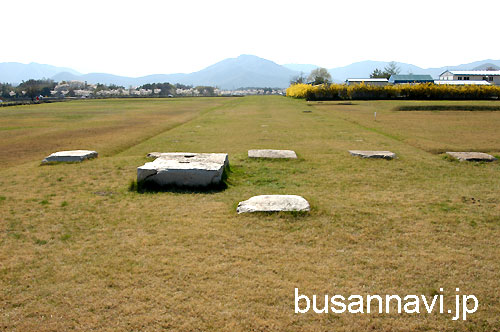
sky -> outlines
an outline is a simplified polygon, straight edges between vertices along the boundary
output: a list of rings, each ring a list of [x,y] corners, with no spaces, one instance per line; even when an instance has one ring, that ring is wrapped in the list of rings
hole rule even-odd
[[[223,59],[245,54],[251,54],[282,64],[292,63],[313,64],[328,68],[343,66],[362,60],[396,61],[414,64],[423,68],[449,66],[487,59],[500,59],[500,46],[495,18],[489,14],[500,12],[500,0],[461,1],[437,0],[408,1],[404,0],[348,0],[338,1],[296,0],[280,1],[199,0],[99,1],[19,0],[2,2],[0,27],[4,33],[0,49],[0,62],[34,62],[72,68],[82,73],[101,72],[135,77],[153,74],[188,73],[200,70]]]

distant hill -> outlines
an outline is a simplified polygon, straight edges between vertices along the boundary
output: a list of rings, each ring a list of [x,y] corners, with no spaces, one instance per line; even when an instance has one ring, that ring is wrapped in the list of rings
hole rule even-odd
[[[50,78],[57,74],[61,72],[68,72],[74,75],[81,75],[76,71],[69,68],[59,67],[43,64],[33,63],[25,64],[14,62],[5,62],[0,64],[0,82],[17,84],[30,79],[35,79]]]
[[[233,89],[250,86],[259,87],[275,87],[284,88],[289,86],[290,79],[298,73],[294,71],[279,65],[271,61],[252,55],[241,55],[236,58],[229,58],[221,61],[202,70],[188,74],[165,74],[151,75],[135,78],[99,73],[94,73],[82,75],[75,75],[71,73],[60,73],[52,77],[55,81],[67,80],[75,80],[86,81],[89,83],[115,84],[127,87],[131,85],[136,86],[142,85],[148,83],[154,83],[165,82],[186,84],[195,86],[200,85],[218,86],[223,89]]]
[[[334,81],[343,82],[348,78],[366,78],[376,69],[382,69],[387,66],[390,62],[374,61],[362,61],[343,67],[328,69]],[[433,78],[438,79],[440,74],[447,70],[473,70],[486,64],[490,65],[499,66],[500,64],[500,60],[493,60],[489,59],[460,65],[432,68],[427,68],[425,69],[411,64],[396,62],[396,63],[401,70],[400,74],[430,74]]]
[[[478,67],[481,67],[485,64],[493,65],[498,67],[499,65],[500,67],[500,60],[496,60],[488,59],[486,60],[478,61],[470,63],[459,65],[453,66],[441,67],[441,69],[448,70],[452,69],[459,70],[473,70]]]
[[[134,78],[103,73],[92,73],[81,75],[77,75],[67,72],[63,72],[57,74],[52,77],[53,80],[58,82],[65,81],[85,81],[90,84],[95,84],[99,83],[108,85],[113,84],[128,87],[131,85],[136,86],[136,79]]]
[[[272,87],[285,88],[289,86],[289,81],[301,71],[306,75],[318,66],[311,64],[295,64],[279,65],[272,61],[252,55],[241,55],[236,58],[228,58],[199,71],[187,74],[183,73],[173,74],[158,74],[139,77],[132,77],[120,76],[103,73],[91,73],[83,75],[71,69],[33,63],[28,64],[14,63],[0,63],[0,82],[19,83],[24,80],[32,79],[51,78],[55,81],[69,81],[73,80],[86,81],[90,83],[114,84],[126,87],[133,86],[138,86],[148,83],[170,82],[196,86],[201,85],[217,86],[223,89],[235,89],[241,87]],[[484,69],[489,67],[500,68],[500,60],[493,60],[489,59],[460,65],[426,69],[410,64],[397,62],[402,74],[428,74],[437,79],[442,72],[453,69],[462,70]],[[334,81],[341,83],[348,78],[366,78],[377,68],[382,69],[387,66],[390,62],[376,61],[363,61],[351,64],[347,66],[328,69]]]
[[[226,59],[197,72],[190,74],[188,78],[201,85],[217,85],[223,88],[227,88],[231,89],[241,87],[288,87],[290,80],[297,72],[279,65],[274,62],[252,55],[240,55],[239,57]]]
[[[481,70],[485,64],[489,64],[486,68],[492,65],[497,67],[500,66],[500,60],[494,60],[488,59],[484,60],[463,64],[458,65],[441,67],[437,68],[430,68],[425,70],[435,78],[438,78],[440,74],[446,71],[447,70]]]
[[[500,66],[494,65],[496,64],[491,63],[487,62],[489,63],[485,63],[474,68],[472,69],[477,70],[500,70]]]

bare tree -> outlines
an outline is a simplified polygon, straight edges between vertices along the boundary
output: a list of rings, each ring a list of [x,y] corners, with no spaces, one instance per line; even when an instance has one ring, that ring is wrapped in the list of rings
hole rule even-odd
[[[305,75],[301,70],[300,74],[293,77],[292,78],[290,81],[290,83],[291,85],[295,84],[299,84],[306,83],[306,77]]]
[[[312,70],[308,77],[308,80],[313,82],[314,85],[331,83],[332,79],[331,75],[330,74],[327,70],[326,68],[319,67],[313,70]]]

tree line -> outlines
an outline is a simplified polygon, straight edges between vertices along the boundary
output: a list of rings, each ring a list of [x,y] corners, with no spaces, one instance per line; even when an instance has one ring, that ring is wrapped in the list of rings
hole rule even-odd
[[[8,83],[0,83],[0,98],[5,99],[29,99],[34,100],[40,96],[50,96],[51,92],[55,87],[57,83],[53,81],[48,79],[44,79],[38,80],[31,79],[27,81],[23,81],[22,83],[15,87]]]
[[[110,96],[125,95],[121,92],[126,92],[130,95],[129,91],[146,91],[148,95],[160,97],[166,97],[178,95],[185,95],[187,91],[193,91],[194,94],[202,96],[215,96],[215,92],[216,88],[211,86],[196,86],[181,84],[172,84],[167,82],[161,83],[151,83],[145,84],[136,88],[126,88],[123,86],[112,84],[87,84],[87,82],[67,82],[63,81],[59,83],[49,79],[39,79],[41,80],[30,79],[16,86],[8,83],[0,83],[0,100],[29,100],[34,101],[40,98],[54,97],[56,98],[73,97]]]
[[[312,70],[310,74],[306,76],[303,72],[293,77],[290,81],[290,85],[297,84],[310,84],[314,85],[327,84],[332,84],[332,77],[326,68],[319,67],[313,70]],[[396,75],[400,73],[400,69],[397,65],[396,62],[392,61],[383,69],[376,68],[370,75],[370,78],[385,78],[389,79],[391,75]]]

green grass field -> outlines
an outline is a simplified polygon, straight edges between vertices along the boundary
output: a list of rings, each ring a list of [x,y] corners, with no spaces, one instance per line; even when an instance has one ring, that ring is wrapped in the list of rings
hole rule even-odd
[[[471,150],[500,155],[500,112],[478,111],[395,111],[397,106],[419,104],[498,105],[498,102],[355,101],[353,105],[339,105],[335,102],[312,102],[272,96],[266,97],[111,100],[90,100],[51,104],[0,108],[0,331],[393,331],[499,331],[500,323],[500,163],[462,163],[445,159],[441,152]],[[147,152],[227,152],[232,167],[227,190],[208,193],[140,193],[127,190],[136,175],[136,168],[146,162]],[[479,301],[479,309],[464,320],[453,321],[451,314],[400,314],[349,314],[294,314],[294,287],[307,296],[320,295],[415,294],[431,297],[444,287],[445,306],[452,306],[457,286],[462,294],[474,294]],[[311,203],[312,209],[308,215],[282,214],[236,215],[236,203],[258,194],[300,194]],[[89,149],[99,151],[99,158],[78,164],[39,165],[42,158],[53,152],[66,149]],[[247,159],[247,150],[260,148],[293,149],[300,158],[292,161],[263,161]],[[349,156],[348,149],[391,150],[399,155],[397,160],[365,160]]]

